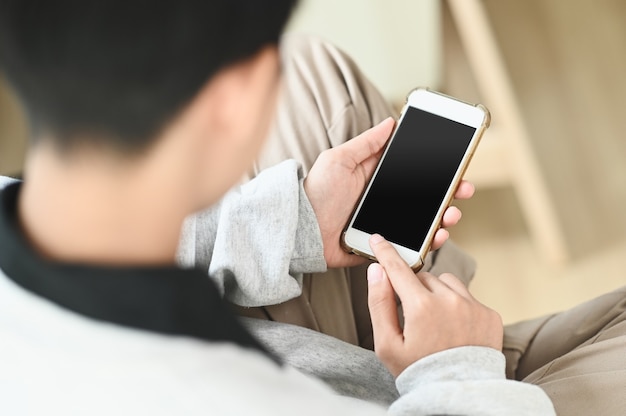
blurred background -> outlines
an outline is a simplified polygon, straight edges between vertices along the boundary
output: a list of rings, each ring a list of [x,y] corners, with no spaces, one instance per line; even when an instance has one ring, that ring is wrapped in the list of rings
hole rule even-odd
[[[349,53],[395,107],[400,108],[408,91],[418,85],[428,86],[470,102],[486,104],[492,114],[492,123],[466,175],[478,186],[474,199],[457,203],[463,211],[463,221],[450,232],[454,240],[478,261],[477,273],[471,287],[475,296],[500,312],[506,323],[562,310],[626,283],[626,142],[626,2],[619,0],[572,1],[560,0],[302,0],[287,30],[310,33],[327,38]],[[0,77],[0,174],[15,175],[21,173],[27,135],[23,114],[7,86]]]

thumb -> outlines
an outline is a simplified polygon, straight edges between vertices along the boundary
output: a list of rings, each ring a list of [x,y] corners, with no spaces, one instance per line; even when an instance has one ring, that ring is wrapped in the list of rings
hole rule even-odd
[[[356,137],[348,141],[341,145],[352,157],[358,164],[374,155],[378,154],[387,142],[392,132],[395,125],[394,119],[389,117],[380,123],[367,130]]]
[[[368,286],[368,304],[371,318],[375,346],[377,350],[383,344],[395,343],[398,338],[402,336],[402,331],[399,324],[395,293],[383,267],[377,263],[372,263],[368,268],[367,272]]]

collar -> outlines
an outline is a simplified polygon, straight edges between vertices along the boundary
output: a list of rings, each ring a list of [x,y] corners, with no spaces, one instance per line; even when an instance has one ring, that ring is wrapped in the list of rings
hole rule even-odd
[[[91,318],[133,328],[165,334],[189,336],[209,341],[229,341],[244,347],[260,350],[276,361],[253,336],[246,331],[221,297],[217,289],[207,274],[198,269],[183,269],[175,266],[167,267],[120,267],[50,261],[38,255],[26,239],[20,228],[17,213],[17,202],[22,183],[13,183],[0,192],[0,267],[7,277],[25,289],[72,311]]]

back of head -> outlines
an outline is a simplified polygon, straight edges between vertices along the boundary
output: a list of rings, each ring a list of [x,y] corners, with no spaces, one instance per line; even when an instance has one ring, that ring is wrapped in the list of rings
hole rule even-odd
[[[220,69],[251,56],[265,46],[277,42],[296,0],[182,0],[174,2],[143,0],[0,0],[0,68],[22,100],[33,129],[33,137],[53,137],[56,145],[61,149],[71,148],[82,140],[89,140],[127,152],[139,152],[147,148],[160,131],[200,90],[205,83]]]

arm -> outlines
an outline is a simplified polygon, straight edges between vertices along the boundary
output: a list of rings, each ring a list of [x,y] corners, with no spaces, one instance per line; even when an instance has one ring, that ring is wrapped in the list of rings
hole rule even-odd
[[[538,387],[521,382],[506,380],[504,357],[501,352],[503,333],[502,323],[498,314],[480,303],[470,294],[465,285],[452,274],[444,273],[438,277],[426,272],[414,274],[389,243],[377,234],[369,242],[380,263],[373,263],[368,269],[368,302],[371,313],[376,354],[397,379],[396,384],[402,397],[391,406],[392,412],[402,414],[422,408],[422,414],[541,415],[554,415],[554,409],[547,395]],[[396,294],[403,304],[404,326],[400,326],[396,305]]]
[[[180,263],[189,267],[194,266],[207,270],[226,298],[235,303],[244,306],[255,306],[279,303],[297,296],[301,293],[301,273],[326,270],[320,233],[315,216],[302,187],[302,172],[296,161],[290,160],[265,170],[253,180],[228,193],[218,205],[189,218],[183,228],[178,258]]]
[[[389,118],[342,145],[327,150],[321,153],[312,167],[304,182],[305,190],[318,220],[322,235],[324,248],[324,256],[329,267],[349,267],[364,263],[365,259],[359,256],[348,254],[340,245],[341,234],[361,194],[372,175],[381,156],[385,145],[392,132],[395,122]],[[448,207],[442,219],[442,227],[437,232],[431,246],[432,250],[440,249],[449,238],[447,228],[455,225],[461,219],[461,211],[455,207]],[[455,194],[456,199],[467,199],[473,197],[474,189],[473,184],[462,180]]]
[[[539,387],[515,381],[509,381],[504,378],[504,357],[497,350],[481,347],[458,347],[432,354],[411,365],[401,373],[394,385],[394,378],[371,351],[341,341],[333,337],[301,327],[277,322],[244,318],[243,323],[261,342],[283,359],[286,364],[305,374],[323,381],[339,395],[372,403],[385,407],[388,415],[520,415],[535,416],[554,415],[550,401]],[[308,404],[301,407],[314,408],[318,402],[329,403],[333,400],[330,396],[316,395],[314,391],[300,392]],[[338,401],[332,411],[344,414],[357,414],[356,409],[344,408]],[[293,379],[286,382],[291,385],[297,381]],[[354,406],[358,402],[346,402]]]
[[[340,246],[340,234],[359,196],[372,173],[394,125],[394,120],[390,118],[344,144],[322,153],[304,182],[301,170],[295,161],[287,161],[265,170],[253,180],[231,192],[218,205],[191,217],[184,225],[178,257],[180,263],[188,267],[195,266],[208,271],[228,300],[243,306],[257,306],[280,303],[297,296],[301,293],[301,273],[325,271],[326,267],[345,267],[363,263],[365,259],[346,253]],[[451,207],[444,216],[443,226],[447,227],[455,224],[461,217],[458,209]],[[473,192],[473,186],[464,181],[456,195],[460,198],[470,198]],[[437,233],[433,248],[441,247],[448,235],[444,228]]]
[[[465,346],[446,350],[424,357],[403,371],[397,379],[396,384],[401,396],[390,408],[391,414],[482,415],[533,416],[556,415],[551,402],[543,390],[537,386],[505,378],[505,360],[503,354],[496,350],[484,347]]]

